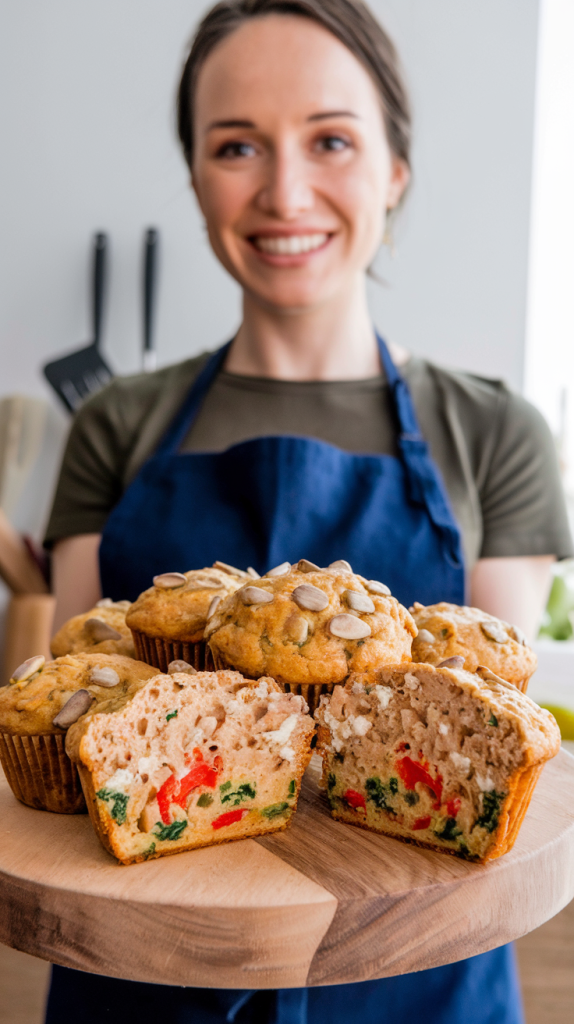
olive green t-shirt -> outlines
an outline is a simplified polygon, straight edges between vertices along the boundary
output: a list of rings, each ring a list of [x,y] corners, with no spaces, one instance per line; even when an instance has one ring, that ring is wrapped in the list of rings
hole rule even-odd
[[[461,528],[467,569],[480,557],[520,556],[552,554],[560,558],[572,556],[573,550],[553,440],[544,419],[533,406],[498,382],[459,372],[443,370],[419,358],[411,358],[401,369],[411,391],[420,426],[444,480],[456,520]],[[83,405],[73,421],[46,535],[46,545],[68,536],[101,531],[108,516],[147,458],[153,454],[207,357],[207,353],[153,373],[117,379]],[[313,437],[354,453],[396,455],[396,426],[384,375],[367,380],[295,382],[235,375],[220,371],[182,445],[181,451],[220,451],[245,440],[268,435],[293,435]]]

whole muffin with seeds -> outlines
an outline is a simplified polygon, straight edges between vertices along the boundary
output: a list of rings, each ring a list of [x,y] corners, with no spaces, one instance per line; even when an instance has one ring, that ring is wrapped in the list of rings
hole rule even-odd
[[[419,632],[413,642],[412,657],[414,662],[438,665],[447,659],[458,656],[464,659],[463,666],[467,671],[475,673],[481,665],[524,692],[537,665],[537,656],[528,645],[521,630],[474,607],[462,606],[442,602],[431,606],[424,606],[417,603],[410,609]]]
[[[115,654],[135,658],[135,649],[131,632],[126,623],[126,613],[130,606],[130,601],[113,602],[109,597],[98,601],[95,607],[87,612],[73,617],[65,622],[52,639],[50,646],[54,659],[69,654],[88,653]]]
[[[137,657],[165,673],[172,660],[183,660],[199,670],[205,668],[205,653],[204,632],[207,621],[221,599],[231,594],[253,576],[249,573],[222,562],[216,562],[213,567],[185,572],[167,572],[154,577],[153,586],[143,592],[129,608],[126,617],[126,622],[132,634]]]
[[[251,678],[271,676],[286,690],[303,695],[311,710],[315,708],[322,693],[331,692],[335,684],[344,682],[351,672],[367,671],[389,662],[410,661],[411,641],[417,630],[409,612],[393,597],[383,583],[356,575],[346,563],[338,562],[324,570],[303,559],[293,568],[286,562],[257,581],[249,582],[220,603],[206,627],[206,636],[216,668],[232,668]]]
[[[146,664],[120,655],[82,654],[67,655],[48,663],[42,655],[29,659],[15,670],[8,686],[0,688],[0,759],[9,783],[16,798],[34,808],[62,813],[78,813],[86,809],[77,771],[65,752],[66,730],[92,708],[104,708],[111,699],[134,693],[157,671]]]

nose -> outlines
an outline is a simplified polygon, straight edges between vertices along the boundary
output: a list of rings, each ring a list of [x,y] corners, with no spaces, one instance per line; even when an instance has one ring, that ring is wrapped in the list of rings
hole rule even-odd
[[[310,174],[303,155],[298,152],[295,146],[285,145],[271,153],[266,167],[265,179],[257,197],[257,204],[260,210],[266,214],[284,221],[293,220],[312,209],[314,204],[314,194]]]

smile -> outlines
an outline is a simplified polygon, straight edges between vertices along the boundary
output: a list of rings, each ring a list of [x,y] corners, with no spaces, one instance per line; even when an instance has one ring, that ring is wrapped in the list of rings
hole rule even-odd
[[[314,233],[316,234],[281,236],[256,236],[251,239],[257,249],[270,255],[298,255],[311,252],[322,247],[327,242],[329,235],[325,233]]]

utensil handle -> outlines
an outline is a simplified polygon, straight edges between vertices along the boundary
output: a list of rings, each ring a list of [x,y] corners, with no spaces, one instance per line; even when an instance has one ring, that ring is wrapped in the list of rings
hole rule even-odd
[[[155,369],[155,350],[153,333],[157,277],[157,272],[159,241],[159,231],[153,227],[146,231],[145,240],[144,265],[143,300],[143,362],[144,370]]]
[[[101,339],[105,292],[108,237],[105,233],[99,232],[94,236],[93,267],[93,331],[94,343],[98,348]]]

